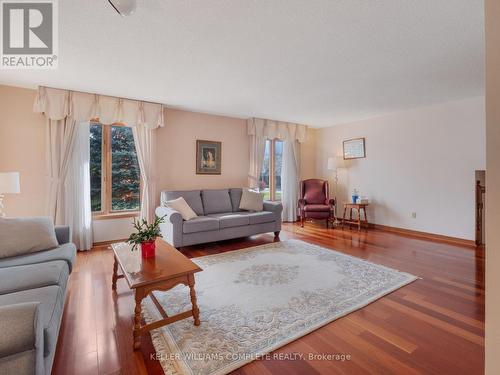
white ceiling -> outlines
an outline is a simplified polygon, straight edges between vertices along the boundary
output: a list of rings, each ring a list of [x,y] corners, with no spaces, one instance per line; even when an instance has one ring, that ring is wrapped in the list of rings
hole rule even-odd
[[[132,16],[121,18],[105,0],[59,0],[60,50],[59,69],[52,71],[0,71],[0,83],[31,87],[44,85],[161,102],[173,107],[240,117],[260,117],[319,126],[327,126],[435,103],[482,95],[484,90],[483,0],[138,0],[138,9]]]

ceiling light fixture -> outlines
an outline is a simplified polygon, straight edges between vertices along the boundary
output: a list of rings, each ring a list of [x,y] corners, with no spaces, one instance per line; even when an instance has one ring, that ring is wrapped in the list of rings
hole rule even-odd
[[[136,10],[137,4],[136,0],[108,0],[108,1],[112,7],[116,10],[116,12],[122,16],[128,16],[132,14]]]

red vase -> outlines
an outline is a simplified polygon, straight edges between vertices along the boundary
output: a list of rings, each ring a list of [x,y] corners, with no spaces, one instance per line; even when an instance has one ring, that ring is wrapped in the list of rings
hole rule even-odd
[[[155,256],[155,241],[153,240],[151,241],[146,241],[141,243],[141,250],[142,258],[150,258]]]

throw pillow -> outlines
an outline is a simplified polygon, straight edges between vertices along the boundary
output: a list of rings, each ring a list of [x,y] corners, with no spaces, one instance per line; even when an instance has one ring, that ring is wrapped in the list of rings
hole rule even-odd
[[[0,218],[0,258],[4,258],[22,255],[55,248],[59,246],[56,236],[53,222],[51,218],[47,217],[33,217],[31,218]]]
[[[189,220],[197,217],[198,216],[187,203],[183,197],[179,197],[179,198],[165,202],[165,206],[179,212],[184,220]]]
[[[262,193],[251,191],[247,189],[243,189],[239,207],[240,209],[250,211],[263,211],[263,205],[264,197]]]

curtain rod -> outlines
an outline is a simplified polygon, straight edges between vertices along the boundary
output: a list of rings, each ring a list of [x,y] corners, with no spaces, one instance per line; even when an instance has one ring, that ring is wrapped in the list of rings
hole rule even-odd
[[[71,92],[84,93],[82,94],[97,95],[103,96],[114,97],[120,99],[135,101],[152,104],[166,106],[165,104],[161,103],[143,100],[138,99],[134,99],[120,96],[108,95],[104,94],[100,94],[86,91],[76,90],[67,89],[55,87],[41,85],[37,86],[40,87],[58,90],[63,90]]]

